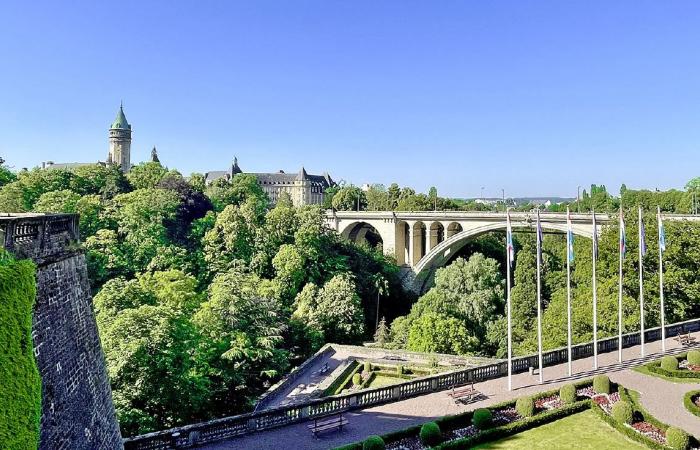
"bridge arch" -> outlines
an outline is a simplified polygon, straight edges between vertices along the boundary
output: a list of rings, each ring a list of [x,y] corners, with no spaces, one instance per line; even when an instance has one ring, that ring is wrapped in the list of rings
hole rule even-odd
[[[351,223],[344,228],[340,234],[344,238],[356,243],[366,243],[372,247],[382,249],[385,243],[391,241],[387,237],[382,236],[381,232],[370,223],[363,221],[357,221]]]
[[[442,267],[472,239],[489,232],[506,229],[506,222],[492,222],[465,229],[450,236],[448,230],[448,237],[433,248],[414,266],[414,290],[420,294],[424,292],[428,283],[438,268]],[[568,228],[566,223],[549,223],[541,223],[542,229],[566,233]],[[573,226],[572,230],[575,235],[587,238],[593,238],[592,227]],[[525,229],[533,230],[533,225],[525,225],[513,223],[513,229],[517,231]]]

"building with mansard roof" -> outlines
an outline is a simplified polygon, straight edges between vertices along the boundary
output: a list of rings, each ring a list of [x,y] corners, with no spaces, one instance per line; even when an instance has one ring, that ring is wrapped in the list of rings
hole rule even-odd
[[[327,172],[320,175],[309,175],[303,167],[296,173],[287,173],[281,170],[274,173],[246,173],[256,177],[263,190],[268,196],[272,204],[275,204],[282,193],[287,193],[295,206],[314,204],[323,204],[326,189],[336,184]],[[205,173],[205,180],[208,185],[218,179],[223,178],[230,181],[237,174],[244,173],[239,166],[236,157],[228,171],[213,171]]]

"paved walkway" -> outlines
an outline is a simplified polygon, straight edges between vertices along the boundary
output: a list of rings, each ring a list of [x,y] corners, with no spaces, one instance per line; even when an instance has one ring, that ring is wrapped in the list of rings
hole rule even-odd
[[[539,384],[537,375],[519,374],[513,376],[513,391],[507,391],[507,378],[504,377],[475,384],[475,388],[484,395],[483,399],[467,405],[457,405],[447,395],[445,391],[428,394],[363,410],[359,410],[345,414],[350,424],[341,432],[329,432],[314,438],[307,428],[307,423],[296,424],[236,438],[202,447],[208,450],[238,449],[283,450],[299,449],[322,450],[361,440],[372,434],[383,434],[428,421],[441,416],[458,413],[498,403],[537,392],[554,389],[575,379],[588,378],[605,372],[614,381],[640,392],[642,405],[660,421],[680,427],[700,437],[700,419],[685,410],[682,400],[687,391],[700,389],[700,383],[675,383],[637,373],[629,369],[661,356],[661,342],[657,341],[646,345],[646,357],[640,357],[640,346],[623,349],[623,364],[617,363],[617,351],[599,355],[599,370],[592,370],[592,358],[573,361],[573,377],[567,377],[567,364],[544,368],[544,384]],[[677,342],[670,338],[666,342],[667,353],[677,353],[685,351]],[[700,337],[700,333],[693,333],[696,337]]]

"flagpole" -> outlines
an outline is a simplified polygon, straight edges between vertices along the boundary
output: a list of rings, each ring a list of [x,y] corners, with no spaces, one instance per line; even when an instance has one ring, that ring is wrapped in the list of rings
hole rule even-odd
[[[665,236],[663,236],[663,227],[662,218],[659,205],[657,208],[657,214],[659,238],[658,240],[659,244],[659,278],[660,300],[660,304],[661,314],[660,318],[661,322],[661,333],[662,351],[666,352],[665,335],[665,318],[664,299],[663,276],[663,253],[665,245]],[[664,239],[664,243],[662,247],[662,239]]]
[[[619,330],[618,339],[618,362],[622,364],[622,295],[623,273],[623,243],[624,227],[622,207],[620,207],[620,216],[619,225],[620,229],[619,248],[619,278],[618,301],[618,332]]]
[[[567,206],[567,219],[568,223],[567,242],[567,337],[568,357],[568,361],[567,365],[568,369],[568,375],[572,376],[572,351],[571,308],[571,295],[570,274],[571,252],[571,248],[572,244],[571,239],[571,230],[570,213]]]
[[[539,378],[539,384],[543,383],[543,369],[542,336],[541,298],[541,259],[542,247],[540,217],[540,213],[538,208],[537,213],[537,306],[538,338],[538,356]]]
[[[644,334],[645,330],[644,321],[644,306],[643,283],[643,259],[644,253],[643,248],[645,244],[644,241],[642,209],[640,205],[638,208],[638,221],[639,247],[638,251],[639,255],[639,287],[640,309],[640,341],[641,345],[640,349],[640,353],[642,357],[645,355],[644,344],[645,346],[645,338]]]
[[[512,391],[512,342],[511,319],[511,282],[510,277],[511,251],[511,246],[509,239],[512,232],[511,229],[509,211],[506,207],[507,220],[506,253],[507,289],[507,337],[508,379],[508,390]]]
[[[596,224],[595,211],[593,211],[593,247],[592,270],[593,305],[593,353],[594,357],[593,366],[594,370],[598,368],[598,359],[597,336],[597,289],[596,270],[597,248],[597,229]]]

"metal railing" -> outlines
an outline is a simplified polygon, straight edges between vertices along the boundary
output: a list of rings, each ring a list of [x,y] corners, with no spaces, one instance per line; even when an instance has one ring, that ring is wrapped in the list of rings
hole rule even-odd
[[[444,390],[456,385],[493,379],[507,375],[507,362],[503,361],[435,375],[418,378],[393,385],[343,394],[312,400],[304,403],[218,419],[138,436],[124,440],[125,450],[140,450],[186,448],[201,444],[219,441],[241,435],[299,422],[332,414],[393,402],[428,393]],[[700,330],[700,318],[668,325],[666,325],[666,337]],[[538,368],[538,359],[536,354],[514,358],[512,364],[513,373],[527,372],[530,367]],[[543,363],[545,367],[567,362],[568,357],[566,348],[548,351],[543,354]],[[580,359],[593,356],[593,344],[589,342],[572,346],[572,359]],[[598,340],[598,354],[618,350],[618,336]],[[640,344],[640,333],[623,334],[623,348]],[[645,343],[661,339],[661,329],[657,327],[645,331]]]

